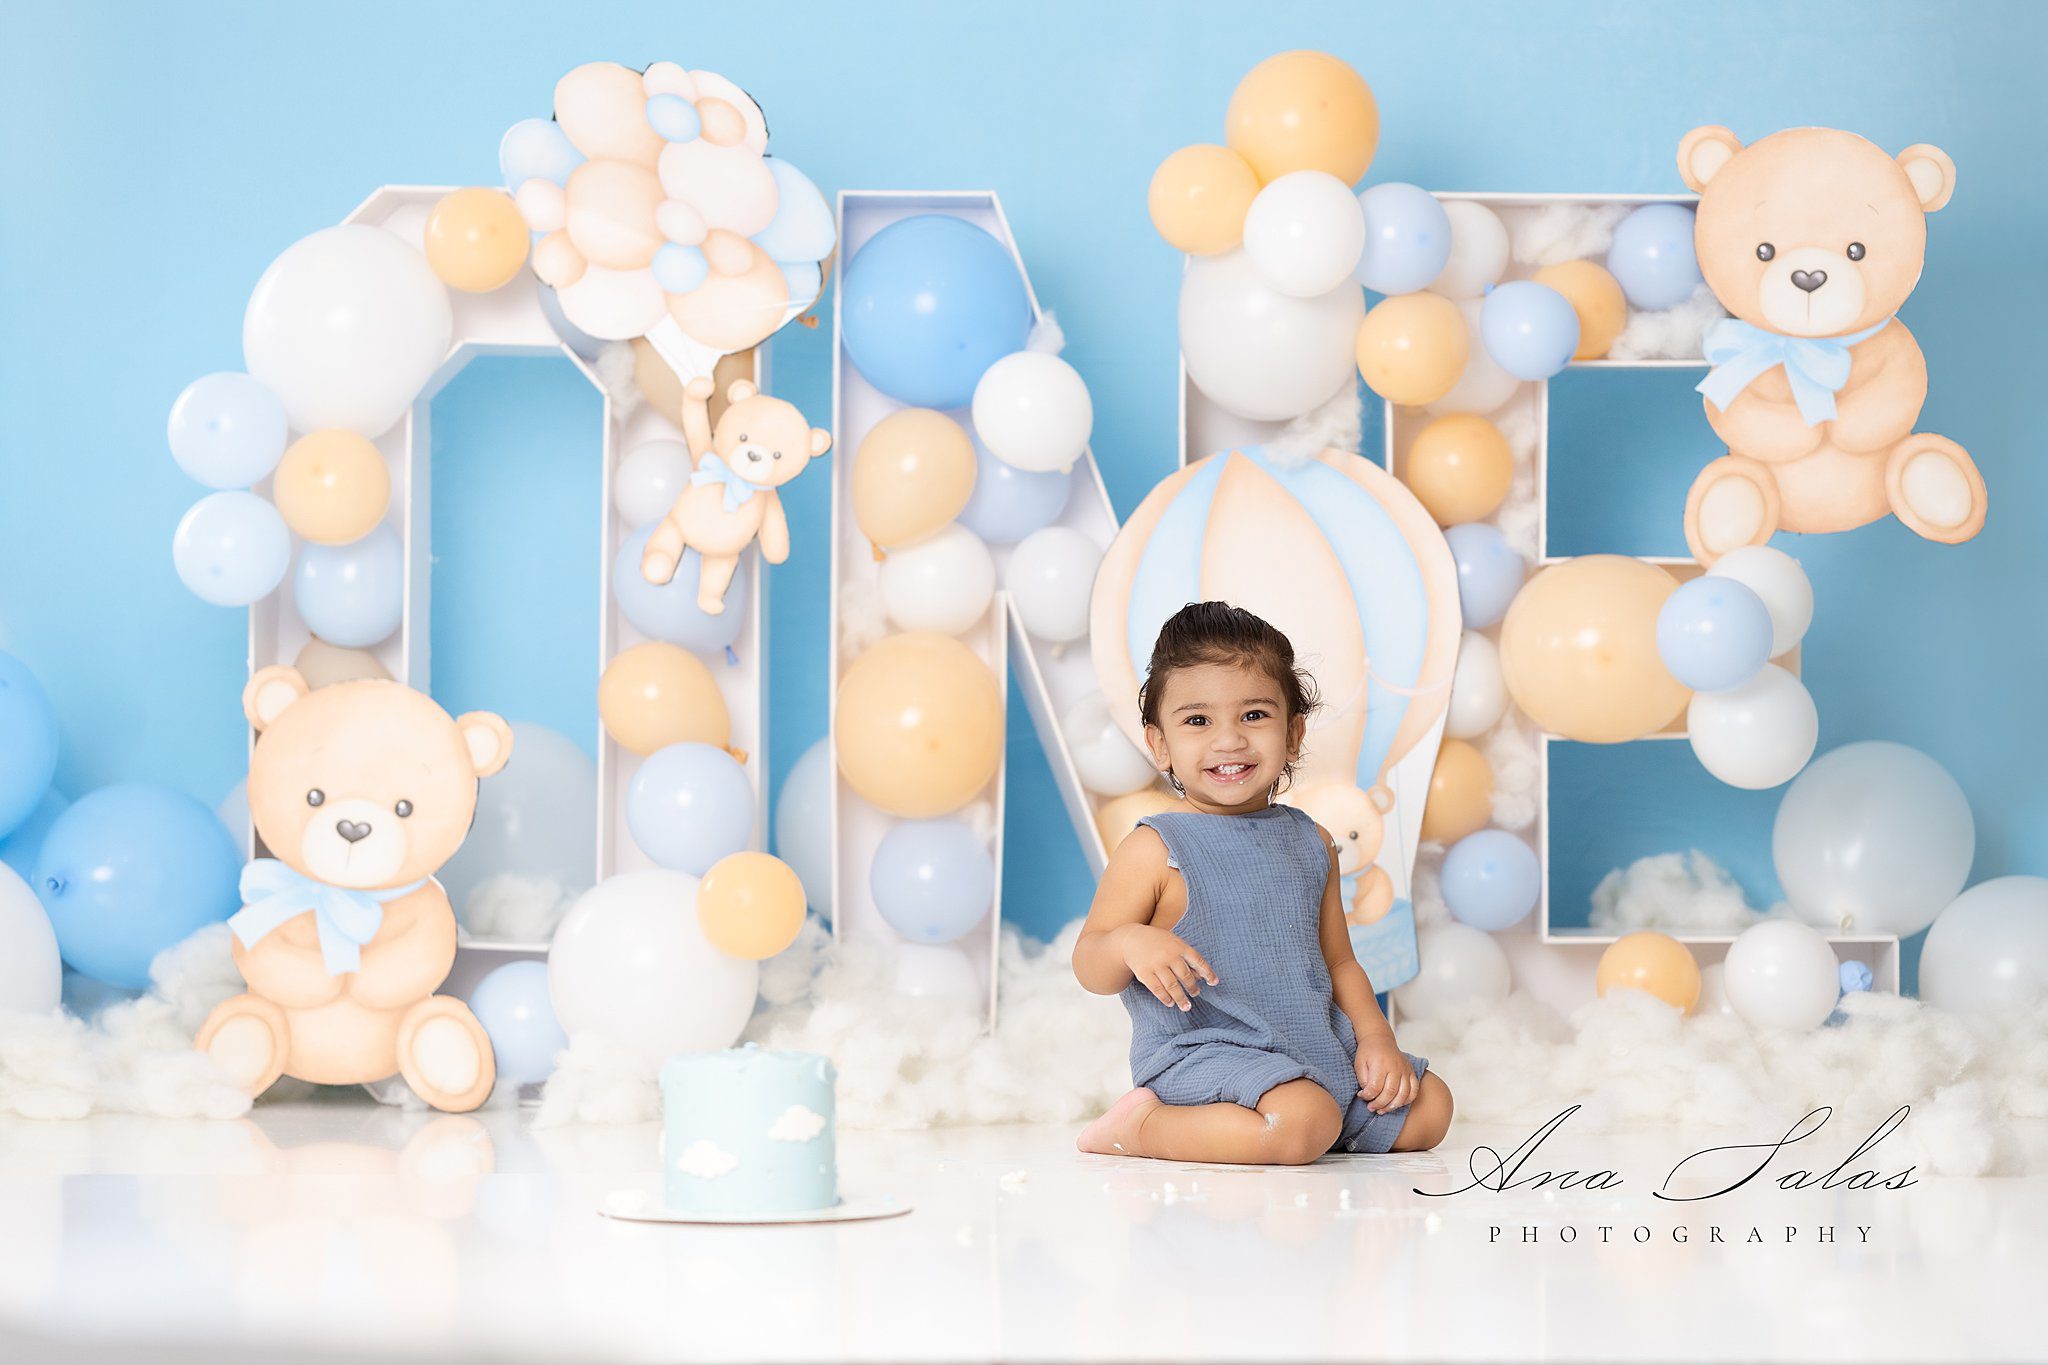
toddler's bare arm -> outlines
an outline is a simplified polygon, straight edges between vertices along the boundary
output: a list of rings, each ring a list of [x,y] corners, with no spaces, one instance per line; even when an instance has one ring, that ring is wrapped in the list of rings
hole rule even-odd
[[[1090,992],[1107,995],[1117,993],[1135,979],[1125,960],[1123,930],[1148,924],[1157,907],[1167,872],[1167,849],[1161,836],[1149,826],[1139,826],[1112,851],[1071,959],[1077,979]]]

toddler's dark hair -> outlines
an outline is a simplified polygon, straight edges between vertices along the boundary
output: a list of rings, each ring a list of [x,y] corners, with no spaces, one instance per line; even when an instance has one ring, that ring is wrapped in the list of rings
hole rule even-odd
[[[1157,638],[1138,699],[1144,724],[1161,727],[1159,708],[1166,680],[1176,669],[1207,664],[1239,665],[1264,671],[1279,686],[1289,725],[1295,716],[1310,716],[1322,703],[1313,677],[1296,663],[1294,649],[1286,635],[1254,613],[1220,600],[1187,604],[1165,622]],[[1295,764],[1291,760],[1284,765],[1281,791],[1291,787]]]

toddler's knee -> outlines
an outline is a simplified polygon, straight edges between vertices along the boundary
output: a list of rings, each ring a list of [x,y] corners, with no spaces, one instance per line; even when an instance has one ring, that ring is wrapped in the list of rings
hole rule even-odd
[[[1299,1165],[1312,1163],[1328,1152],[1341,1133],[1343,1114],[1333,1099],[1318,1083],[1304,1079],[1277,1087],[1261,1099],[1259,1110],[1268,1125],[1262,1144],[1264,1161],[1273,1164]]]
[[[1425,1071],[1421,1078],[1421,1089],[1410,1107],[1409,1116],[1394,1144],[1396,1150],[1415,1151],[1432,1149],[1447,1135],[1454,1111],[1453,1097],[1447,1085],[1433,1072]]]

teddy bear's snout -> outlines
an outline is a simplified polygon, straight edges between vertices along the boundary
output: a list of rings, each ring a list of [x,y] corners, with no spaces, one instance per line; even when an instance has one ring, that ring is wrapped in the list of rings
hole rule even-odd
[[[1828,276],[1826,271],[1822,270],[1805,271],[1801,270],[1793,270],[1790,275],[1791,281],[1795,287],[1809,294],[1820,288],[1826,283]]]
[[[344,819],[336,823],[336,830],[341,838],[352,844],[360,841],[370,835],[372,828],[368,822],[357,822]]]
[[[391,817],[392,803],[332,794],[319,810],[303,827],[300,846],[305,870],[319,879],[337,885],[357,887],[384,885],[401,874],[409,846],[404,819]]]

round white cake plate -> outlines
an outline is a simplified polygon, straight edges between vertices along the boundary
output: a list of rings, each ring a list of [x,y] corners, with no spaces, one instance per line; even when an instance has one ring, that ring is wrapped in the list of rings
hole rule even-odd
[[[836,1205],[814,1210],[750,1212],[706,1212],[679,1210],[667,1207],[660,1192],[642,1188],[609,1191],[597,1211],[610,1218],[632,1221],[705,1224],[787,1224],[856,1221],[889,1218],[910,1212],[913,1206],[891,1195],[843,1200]]]

